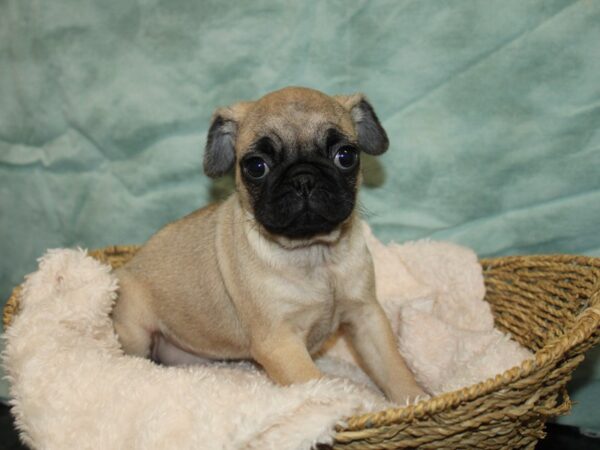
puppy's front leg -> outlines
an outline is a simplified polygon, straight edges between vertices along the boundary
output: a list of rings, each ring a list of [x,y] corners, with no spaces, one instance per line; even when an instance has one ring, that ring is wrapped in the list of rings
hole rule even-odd
[[[251,347],[252,356],[265,370],[270,377],[276,382],[283,385],[303,382],[321,377],[321,373],[316,366],[301,337],[296,335],[290,330],[283,328],[275,332],[269,333],[267,337],[255,339]]]
[[[348,313],[344,319],[344,327],[368,374],[390,399],[396,402],[401,403],[412,401],[418,396],[425,396],[426,394],[417,384],[413,375],[398,352],[395,337],[383,309],[374,298],[373,301],[354,306]]]

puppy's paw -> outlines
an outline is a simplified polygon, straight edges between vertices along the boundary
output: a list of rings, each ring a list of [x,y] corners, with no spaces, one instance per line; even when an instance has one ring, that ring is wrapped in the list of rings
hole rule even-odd
[[[391,396],[391,400],[398,404],[402,406],[406,406],[418,403],[421,401],[430,399],[431,397],[428,393],[421,389],[420,387],[415,385],[416,386],[406,387],[396,392]]]

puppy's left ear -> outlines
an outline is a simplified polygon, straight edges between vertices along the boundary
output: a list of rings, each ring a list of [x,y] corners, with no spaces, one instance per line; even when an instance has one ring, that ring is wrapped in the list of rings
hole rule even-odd
[[[333,96],[345,109],[349,111],[353,120],[358,137],[358,143],[362,150],[371,155],[379,155],[385,152],[389,146],[389,141],[387,135],[380,122],[373,108],[366,98],[363,94],[357,93],[357,94],[345,96]]]
[[[228,172],[233,168],[235,161],[235,145],[237,137],[239,125],[242,120],[251,106],[252,102],[241,102],[230,106],[217,109],[213,115],[207,137],[203,163],[205,174],[212,178],[220,177]]]

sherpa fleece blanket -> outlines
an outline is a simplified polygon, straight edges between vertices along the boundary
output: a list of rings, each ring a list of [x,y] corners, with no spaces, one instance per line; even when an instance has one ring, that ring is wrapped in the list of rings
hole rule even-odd
[[[58,249],[49,251],[40,259],[38,271],[27,277],[21,297],[22,309],[6,332],[3,362],[11,384],[12,410],[24,442],[32,448],[59,449],[308,449],[318,442],[331,443],[334,425],[350,415],[397,406],[388,402],[355,363],[343,339],[338,337],[316,361],[326,377],[307,383],[284,387],[273,384],[259,368],[249,362],[210,363],[181,367],[159,366],[147,360],[122,354],[109,315],[118,293],[118,282],[108,266],[95,261],[82,250]],[[387,247],[376,240],[365,225],[368,242],[374,258],[378,295],[397,335],[400,348],[420,383],[433,395],[475,383],[520,363],[531,354],[494,328],[491,312],[483,300],[484,288],[480,265],[472,251],[449,243],[424,241]]]

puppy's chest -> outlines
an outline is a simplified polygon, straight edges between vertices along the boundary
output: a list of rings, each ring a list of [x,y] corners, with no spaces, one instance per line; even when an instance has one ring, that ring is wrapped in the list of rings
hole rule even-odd
[[[325,247],[315,247],[304,250],[284,251],[277,248],[258,253],[264,263],[263,277],[253,277],[253,283],[258,290],[269,293],[264,298],[269,300],[268,310],[271,317],[276,318],[275,323],[281,321],[292,327],[298,335],[303,337],[310,351],[314,351],[333,332],[337,329],[347,304],[351,304],[357,298],[362,296],[369,271],[365,270],[364,266],[368,259],[365,254],[364,246],[357,245],[358,249],[347,245],[330,250]]]
[[[305,269],[293,268],[285,272],[281,272],[274,277],[271,284],[276,292],[276,297],[280,299],[282,306],[287,309],[292,313],[307,310],[315,310],[328,309],[334,306],[335,302],[335,288],[337,281],[333,273],[324,266],[314,267],[315,268]]]
[[[299,270],[283,277],[285,282],[279,284],[280,291],[278,297],[280,301],[279,307],[283,319],[299,334],[303,336],[309,350],[316,350],[320,345],[339,325],[341,307],[336,288],[339,281],[333,272],[323,265],[306,270]]]

